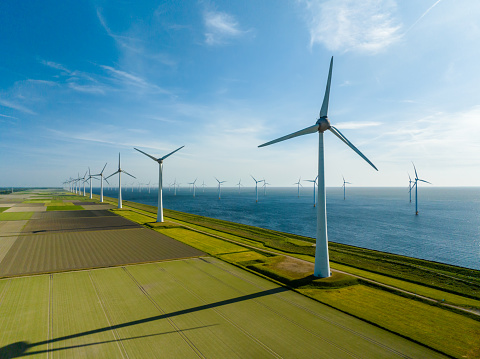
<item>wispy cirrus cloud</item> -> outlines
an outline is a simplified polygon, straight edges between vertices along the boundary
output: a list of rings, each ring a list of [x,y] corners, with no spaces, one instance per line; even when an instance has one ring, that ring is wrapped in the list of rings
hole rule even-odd
[[[0,106],[6,107],[25,113],[32,115],[36,115],[36,113],[30,109],[20,104],[3,99],[0,99]]]
[[[400,30],[402,29],[402,23],[395,17],[396,3],[392,0],[366,0],[362,1],[348,0],[329,0],[325,1],[305,0],[306,15],[311,37],[310,44],[312,46],[317,43],[322,44],[331,51],[356,51],[366,53],[378,53],[401,38]]]
[[[206,11],[203,18],[205,27],[205,43],[208,45],[220,45],[227,44],[231,39],[238,38],[250,32],[250,30],[242,30],[237,20],[231,15],[224,12]]]

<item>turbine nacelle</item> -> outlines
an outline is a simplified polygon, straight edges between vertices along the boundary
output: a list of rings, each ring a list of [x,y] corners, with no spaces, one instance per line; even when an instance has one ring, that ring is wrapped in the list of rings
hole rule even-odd
[[[319,127],[318,126],[318,131],[322,133],[331,128],[331,125],[329,120],[327,116],[325,116],[319,118],[316,123]]]

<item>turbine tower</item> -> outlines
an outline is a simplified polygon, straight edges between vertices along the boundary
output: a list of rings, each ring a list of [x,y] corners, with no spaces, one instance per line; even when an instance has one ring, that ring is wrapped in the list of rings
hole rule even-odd
[[[88,181],[89,179],[90,189],[90,197],[88,198],[92,199],[93,198],[92,187],[92,178],[93,178],[97,179],[94,177],[95,176],[91,174],[90,169],[88,166],[88,174],[89,174],[87,178]]]
[[[330,277],[330,272],[328,246],[326,206],[325,176],[324,171],[324,148],[323,133],[328,129],[343,142],[353,150],[375,169],[378,171],[376,167],[337,129],[331,125],[327,116],[333,61],[333,56],[331,59],[325,94],[319,116],[319,118],[314,125],[293,133],[268,142],[257,147],[263,147],[269,145],[299,136],[318,132],[319,136],[318,165],[318,175],[317,226],[314,275],[318,277]]]
[[[251,175],[252,178],[255,182],[256,199],[256,202],[258,202],[258,183],[263,181],[265,180],[258,180],[258,181]]]
[[[119,190],[118,197],[118,208],[121,209],[122,207],[122,199],[121,180],[121,173],[124,173],[136,179],[136,177],[121,169],[120,154],[119,152],[119,161],[118,170],[106,178],[106,180],[112,176],[118,173],[119,177],[119,187],[118,192]]]
[[[414,165],[415,177],[414,184],[412,188],[415,187],[415,214],[418,215],[418,193],[418,182],[424,182],[429,184],[433,184],[425,180],[418,178],[418,175],[414,164],[412,161],[413,167]]]
[[[313,180],[304,180],[308,182],[312,182],[313,184],[313,206],[316,207],[316,203],[315,188],[317,185],[317,184],[318,174],[317,177]]]
[[[163,215],[163,207],[162,188],[163,178],[162,180],[163,170],[163,162],[166,158],[170,156],[185,146],[182,146],[164,156],[159,158],[156,158],[136,148],[133,148],[136,150],[147,156],[158,163],[159,165],[159,182],[158,197],[157,218],[157,222],[164,222]]]
[[[91,176],[100,177],[101,184],[100,191],[100,202],[103,203],[103,182],[104,178],[105,180],[109,185],[109,182],[108,182],[103,174],[104,171],[106,167],[107,163],[106,163],[103,168],[101,172],[98,174],[93,175]]]
[[[342,174],[343,181],[343,185],[342,186],[344,190],[344,201],[346,197],[345,198],[346,188],[346,184],[351,184],[350,182],[346,182]]]
[[[217,180],[218,184],[218,198],[221,199],[221,184],[227,181],[220,181],[215,177],[213,177]]]

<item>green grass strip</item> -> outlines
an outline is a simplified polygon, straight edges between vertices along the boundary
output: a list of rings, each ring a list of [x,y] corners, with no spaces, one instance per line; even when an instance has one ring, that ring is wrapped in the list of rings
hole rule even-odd
[[[11,207],[0,207],[0,213],[10,208]]]
[[[0,221],[5,221],[22,220],[26,220],[30,219],[34,212],[2,212],[4,213],[0,213]]]
[[[67,206],[47,206],[47,211],[58,211],[75,210],[83,210],[83,207],[79,206],[71,205]]]

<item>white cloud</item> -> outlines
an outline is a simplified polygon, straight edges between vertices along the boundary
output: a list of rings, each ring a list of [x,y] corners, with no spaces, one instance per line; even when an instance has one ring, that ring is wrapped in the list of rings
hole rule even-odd
[[[370,121],[372,122],[344,122],[336,124],[335,125],[336,128],[341,129],[360,129],[366,127],[370,127],[379,126],[383,124],[380,122],[376,122]]]
[[[206,11],[204,14],[204,21],[206,29],[205,36],[205,42],[209,45],[219,45],[227,43],[230,39],[239,37],[249,32],[241,30],[239,25],[235,18],[227,13],[221,12]]]
[[[6,100],[0,99],[0,106],[2,106],[14,109],[18,111],[33,115],[36,115],[36,113],[28,108],[22,105]]]
[[[72,82],[68,84],[70,88],[76,91],[81,92],[93,94],[105,94],[104,88],[99,86],[85,85],[80,85]]]
[[[350,0],[329,0],[325,1],[305,0],[308,24],[311,36],[311,45],[318,43],[322,44],[331,51],[355,51],[367,53],[376,53],[384,49],[401,38],[400,31],[402,24],[395,18],[396,4],[391,0],[366,0],[362,1]]]

